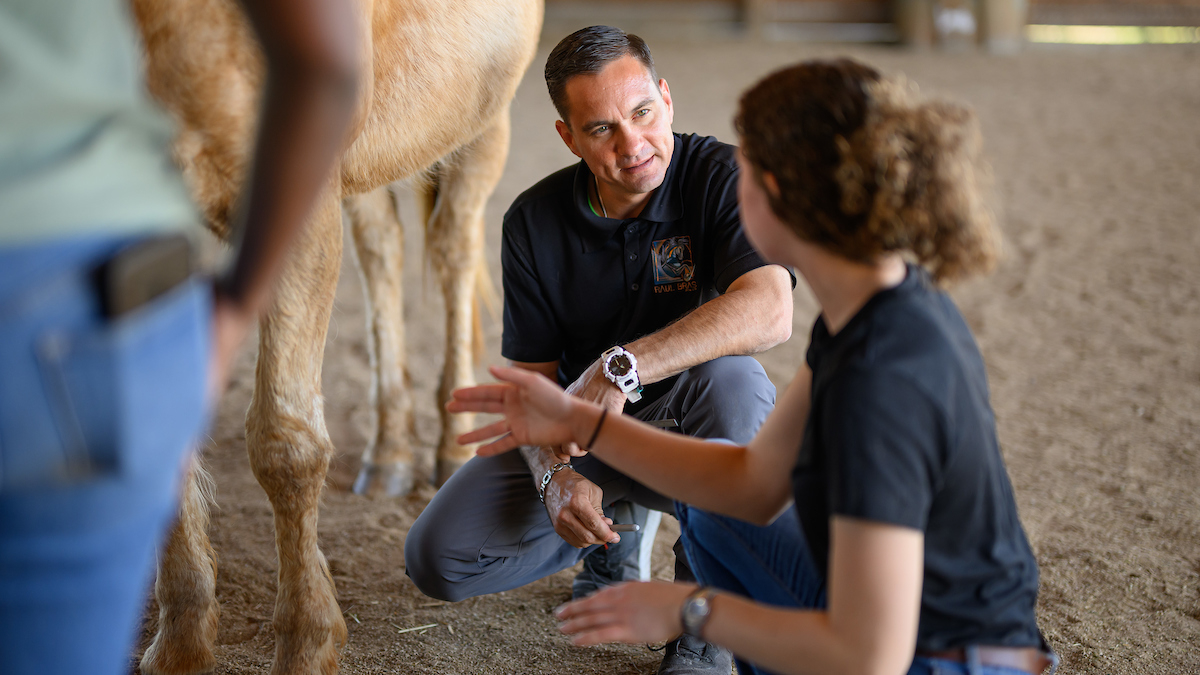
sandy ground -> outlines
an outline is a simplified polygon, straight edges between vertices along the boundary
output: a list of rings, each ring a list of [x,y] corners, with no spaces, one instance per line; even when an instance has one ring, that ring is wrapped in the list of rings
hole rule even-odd
[[[995,190],[1008,255],[997,273],[954,290],[987,358],[999,431],[1024,522],[1043,570],[1039,619],[1069,674],[1200,673],[1200,309],[1200,48],[1032,48],[1015,58],[904,53],[883,48],[731,43],[701,45],[652,43],[661,74],[669,80],[677,107],[676,128],[735,140],[729,120],[739,92],[769,70],[804,57],[853,54],[887,71],[903,71],[928,91],[967,101],[979,111],[995,176]],[[427,486],[405,500],[360,498],[348,492],[373,421],[367,404],[368,363],[359,277],[346,260],[324,364],[328,427],[339,452],[326,489],[319,530],[350,630],[342,664],[345,673],[653,673],[659,657],[641,645],[576,649],[554,630],[550,610],[569,597],[572,570],[510,592],[449,605],[424,597],[405,576],[402,548],[407,529],[434,492]],[[218,673],[266,673],[274,650],[275,557],[269,504],[249,473],[241,424],[252,384],[253,352],[246,352],[217,420],[206,455],[218,483],[212,533],[219,556],[218,595],[223,608]],[[513,147],[506,174],[488,208],[488,255],[497,280],[500,216],[516,194],[541,176],[572,161],[551,128],[554,117],[539,76],[549,45],[544,45],[514,104]],[[411,203],[403,202],[409,261],[406,293],[419,445],[428,451],[437,440],[434,397],[440,365],[443,315],[435,283],[422,272],[420,232]],[[816,307],[804,287],[796,296],[795,338],[759,357],[777,386],[784,386],[801,361]],[[669,518],[659,536],[654,575],[667,579],[676,525]],[[499,362],[499,322],[487,323],[488,361]],[[437,623],[429,630],[400,633],[398,629]]]

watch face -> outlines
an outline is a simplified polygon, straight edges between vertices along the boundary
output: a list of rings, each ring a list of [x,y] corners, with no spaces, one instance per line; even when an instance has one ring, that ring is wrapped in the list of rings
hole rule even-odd
[[[609,372],[616,377],[622,377],[630,372],[632,365],[627,354],[623,353],[619,353],[610,358],[607,363]]]
[[[711,607],[709,598],[705,596],[691,597],[683,606],[682,615],[682,619],[686,633],[697,635],[711,611]]]

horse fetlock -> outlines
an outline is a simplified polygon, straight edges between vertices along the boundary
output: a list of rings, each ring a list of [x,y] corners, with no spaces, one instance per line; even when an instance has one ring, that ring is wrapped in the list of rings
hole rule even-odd
[[[302,644],[281,635],[277,628],[276,653],[270,675],[336,675],[339,671],[339,657],[341,648],[346,642],[345,626],[343,621],[341,638],[332,632],[327,632],[305,636]]]
[[[324,583],[317,583],[305,593],[290,592],[293,602],[277,604],[273,623],[276,635],[276,653],[272,674],[332,675],[338,671],[338,657],[348,638],[348,630],[335,597],[328,571],[323,569]]]
[[[160,618],[158,632],[140,661],[140,670],[145,675],[194,675],[213,672],[217,664],[213,651],[218,631],[219,607],[214,600],[205,605],[193,606],[168,618],[164,609]]]

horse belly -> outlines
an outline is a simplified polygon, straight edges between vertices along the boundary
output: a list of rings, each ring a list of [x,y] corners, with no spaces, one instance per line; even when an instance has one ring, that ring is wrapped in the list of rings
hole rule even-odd
[[[440,0],[395,0],[376,3],[372,29],[374,78],[371,105],[361,132],[346,152],[342,164],[343,194],[357,194],[417,174],[477,137],[511,101],[521,77],[533,56],[541,26],[542,0],[474,0],[458,3],[444,3]]]

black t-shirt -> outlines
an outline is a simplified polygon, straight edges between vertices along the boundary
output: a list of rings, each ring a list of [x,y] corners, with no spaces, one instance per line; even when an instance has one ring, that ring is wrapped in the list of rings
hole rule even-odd
[[[662,185],[654,191],[639,217],[619,220],[595,216],[588,203],[588,187],[594,177],[584,161],[548,176],[518,197],[504,217],[501,254],[504,292],[503,357],[520,362],[560,362],[559,381],[564,387],[573,381],[606,349],[657,331],[719,294],[741,275],[765,264],[742,233],[736,193],[737,168],[733,147],[710,137],[675,134],[673,154]],[[645,400],[652,401],[669,388],[674,378],[646,387]]]
[[[935,288],[923,269],[909,265],[907,278],[898,286],[876,294],[837,335],[830,335],[822,317],[816,320],[807,359],[813,373],[811,409],[793,479],[796,504],[808,543],[822,575],[827,573],[830,516],[837,514],[916,529],[924,533],[924,569],[917,650],[942,650],[974,644],[1036,647],[1041,643],[1034,612],[1038,586],[1037,565],[1021,525],[996,435],[983,361],[970,331],[951,300]]]

